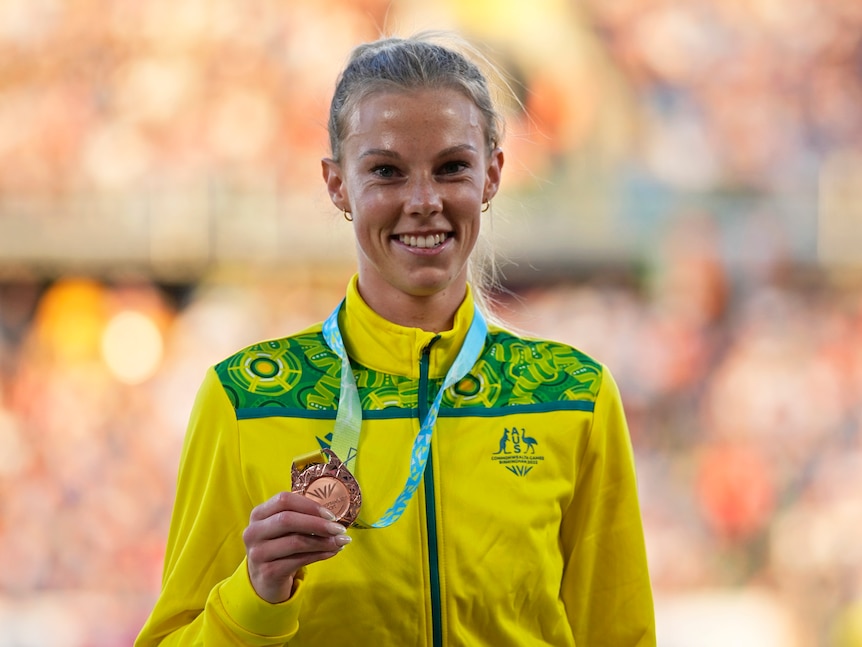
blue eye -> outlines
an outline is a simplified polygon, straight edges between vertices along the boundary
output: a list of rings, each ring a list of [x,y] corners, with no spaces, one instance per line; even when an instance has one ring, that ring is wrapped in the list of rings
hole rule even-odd
[[[457,173],[467,168],[469,166],[464,162],[456,161],[444,163],[440,170],[444,174],[452,174]]]
[[[385,178],[391,178],[395,176],[396,172],[395,168],[387,165],[378,166],[372,169],[372,173],[380,177]]]

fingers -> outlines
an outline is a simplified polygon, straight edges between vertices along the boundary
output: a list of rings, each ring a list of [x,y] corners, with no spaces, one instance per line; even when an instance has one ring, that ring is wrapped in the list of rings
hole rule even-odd
[[[334,514],[303,496],[294,493],[282,492],[256,507],[251,513],[249,526],[247,530],[251,539],[263,540],[276,538],[295,533],[319,537],[330,537],[345,534],[345,528],[335,521]]]
[[[255,561],[250,553],[247,563],[248,575],[254,589],[261,598],[275,604],[282,602],[290,598],[292,594],[295,575],[304,566],[333,557],[339,552],[340,548],[334,551],[295,553],[289,558],[280,559],[269,561]]]
[[[317,516],[332,521],[336,520],[335,516],[327,509],[316,504],[312,500],[293,492],[281,492],[253,509],[251,516],[251,521],[264,519],[280,512],[287,511],[301,512],[308,515]]]
[[[254,508],[250,516],[250,522],[243,534],[248,560],[248,569],[253,586],[261,597],[272,602],[283,601],[290,596],[294,575],[298,569],[314,562],[333,557],[350,541],[344,526],[334,521],[332,513],[297,493],[283,492]]]
[[[324,559],[330,558],[342,550],[350,541],[350,537],[345,534],[320,537],[301,534],[290,534],[272,539],[254,543],[247,547],[248,560],[257,565],[280,562],[289,569],[295,570],[302,566]]]

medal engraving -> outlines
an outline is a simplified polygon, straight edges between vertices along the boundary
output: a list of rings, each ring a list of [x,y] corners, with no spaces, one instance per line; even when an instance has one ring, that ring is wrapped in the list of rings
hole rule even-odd
[[[329,510],[336,516],[336,520],[347,528],[357,519],[361,503],[361,494],[359,486],[355,478],[330,449],[323,449],[321,453],[329,462],[314,462],[301,469],[294,463],[292,470],[292,491],[311,499]]]
[[[347,487],[341,482],[334,478],[325,476],[319,478],[309,485],[305,492],[306,497],[315,499],[319,504],[333,512],[337,518],[341,518],[348,512],[350,504],[350,499]]]

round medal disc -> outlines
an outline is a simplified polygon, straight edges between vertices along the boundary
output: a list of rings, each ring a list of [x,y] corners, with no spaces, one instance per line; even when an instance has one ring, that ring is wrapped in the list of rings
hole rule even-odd
[[[301,469],[294,463],[292,470],[292,491],[311,499],[332,512],[339,523],[348,528],[357,519],[361,505],[361,492],[357,481],[336,455],[329,449],[324,449],[320,452],[327,458],[328,462],[314,462]]]

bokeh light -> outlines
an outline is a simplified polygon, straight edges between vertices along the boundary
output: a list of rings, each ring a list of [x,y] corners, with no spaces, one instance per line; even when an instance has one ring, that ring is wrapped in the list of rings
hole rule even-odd
[[[101,334],[105,324],[107,313],[104,289],[99,282],[91,279],[67,278],[57,282],[46,291],[37,310],[34,323],[35,333],[42,351],[59,362],[71,364],[94,360],[98,357]]]
[[[113,375],[121,382],[131,385],[140,384],[153,376],[157,371],[163,357],[163,342],[161,333],[153,320],[142,313],[133,311],[122,311],[111,318],[104,330],[101,343],[102,357]]]
[[[500,315],[520,330],[573,344],[606,364],[618,380],[631,427],[657,611],[659,646],[860,647],[862,584],[862,215],[862,3],[857,0],[576,0],[438,0],[330,0],[307,2],[171,0],[78,2],[0,0],[0,646],[116,647],[131,644],[157,593],[185,423],[206,368],[244,345],[296,331],[328,315],[353,269],[351,230],[328,200],[320,176],[329,94],[352,45],[381,33],[454,28],[475,41],[503,67],[521,103],[509,99],[503,188],[482,223],[506,263]]]

